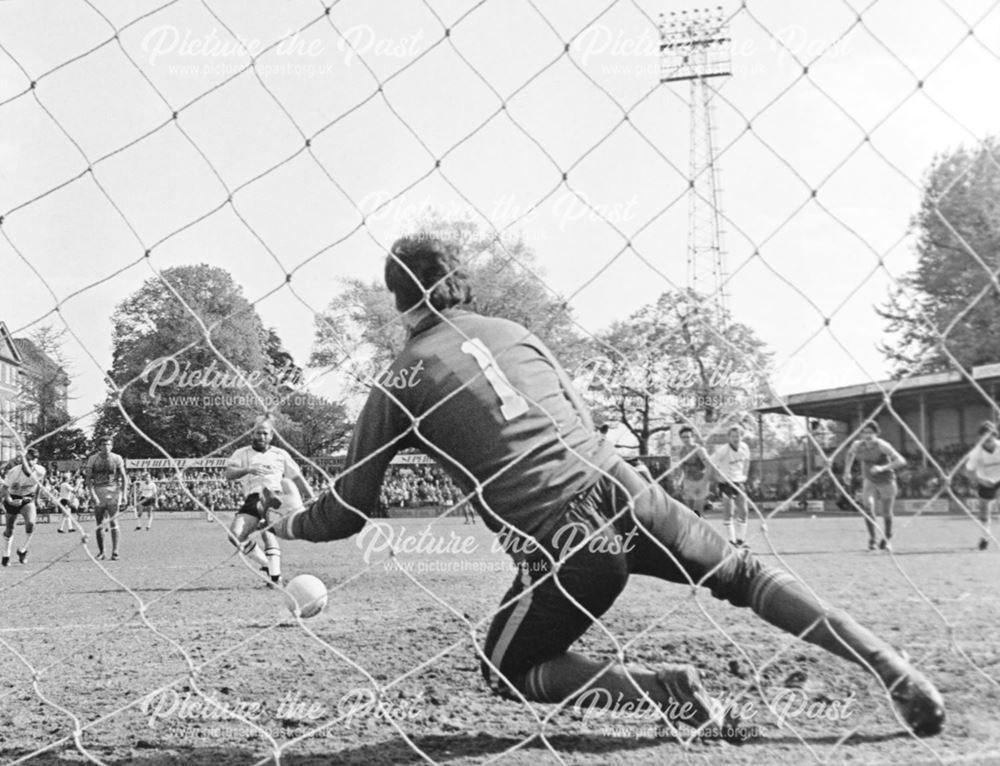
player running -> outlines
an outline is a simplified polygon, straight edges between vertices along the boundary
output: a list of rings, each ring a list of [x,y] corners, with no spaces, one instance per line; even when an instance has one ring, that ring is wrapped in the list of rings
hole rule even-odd
[[[741,426],[732,426],[728,431],[728,441],[717,448],[711,456],[711,465],[717,476],[723,516],[723,523],[731,545],[738,548],[747,548],[746,540],[748,525],[748,514],[746,488],[751,458],[749,447],[742,439],[743,432]]]
[[[120,536],[118,516],[123,498],[128,497],[129,482],[123,457],[113,452],[113,440],[109,435],[98,439],[98,451],[87,459],[84,469],[84,482],[94,506],[98,551],[97,560],[105,560],[104,534],[105,520],[110,531],[112,548],[111,560],[119,560],[119,540]]]
[[[669,718],[699,727],[726,725],[725,711],[705,693],[694,666],[666,664],[655,671],[586,657],[570,650],[573,644],[617,599],[631,574],[643,574],[682,584],[707,586],[715,597],[752,609],[770,623],[874,672],[888,688],[905,722],[918,734],[937,734],[945,718],[939,692],[895,650],[842,611],[821,601],[789,574],[766,565],[745,550],[735,551],[709,524],[667,495],[657,483],[646,483],[594,431],[588,410],[563,368],[539,339],[516,323],[459,309],[472,298],[454,247],[424,236],[396,241],[386,262],[385,278],[409,337],[382,381],[406,380],[405,387],[373,386],[354,430],[345,466],[337,482],[308,507],[277,519],[272,527],[279,537],[317,542],[346,538],[359,532],[377,508],[380,484],[395,452],[414,446],[437,458],[459,487],[473,499],[488,528],[498,533],[520,570],[492,623],[480,655],[482,672],[495,692],[536,702],[571,703],[599,689],[624,710],[654,701]],[[578,532],[570,546],[566,530]]]
[[[984,534],[978,545],[979,550],[987,550],[989,543],[989,532],[991,524],[991,507],[995,501],[1000,483],[1000,449],[998,449],[996,424],[990,421],[984,421],[977,430],[980,440],[970,453],[964,469],[976,483],[979,509],[979,518],[984,528]]]
[[[683,503],[693,510],[699,517],[703,517],[708,496],[710,483],[709,474],[710,459],[704,448],[695,441],[694,429],[689,426],[683,426],[679,433],[682,445],[677,462],[680,470],[679,493]]]
[[[153,512],[158,506],[158,489],[156,484],[152,479],[149,473],[145,473],[135,485],[135,504],[137,523],[136,530],[142,530],[141,524],[143,513],[147,515],[146,531],[150,531],[153,518]]]
[[[78,498],[70,479],[71,478],[69,472],[62,475],[60,483],[58,487],[58,502],[59,506],[62,511],[62,517],[57,532],[62,533],[73,530],[73,521],[72,514],[78,507]]]
[[[271,444],[274,435],[272,421],[260,418],[255,425],[251,435],[251,445],[237,449],[227,463],[225,477],[227,481],[239,481],[244,498],[243,506],[236,513],[230,528],[229,540],[268,573],[272,583],[281,584],[280,546],[276,536],[271,531],[263,530],[260,536],[264,543],[264,550],[256,541],[247,539],[259,526],[261,494],[264,488],[276,494],[282,493],[283,480],[290,480],[303,499],[311,500],[314,496],[299,467],[285,450]]]
[[[877,544],[878,549],[891,550],[894,502],[898,492],[894,471],[906,465],[906,461],[890,444],[879,437],[880,428],[877,422],[869,421],[862,426],[859,439],[852,443],[846,455],[843,475],[846,482],[850,480],[852,468],[855,460],[861,461],[863,482],[861,496],[864,518],[869,537],[868,550],[875,550],[877,529],[875,521],[880,509],[883,518],[884,536]]]
[[[21,460],[8,470],[4,478],[5,492],[3,503],[5,511],[4,551],[0,561],[0,566],[9,567],[15,524],[19,515],[24,518],[25,538],[22,547],[17,549],[18,561],[22,564],[26,562],[29,544],[33,534],[36,519],[38,498],[46,471],[44,467],[38,463],[38,451],[34,448],[28,448]]]

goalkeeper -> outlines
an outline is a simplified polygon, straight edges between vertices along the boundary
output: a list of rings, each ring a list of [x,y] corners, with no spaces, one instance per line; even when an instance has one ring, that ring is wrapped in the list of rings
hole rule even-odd
[[[376,511],[382,478],[396,451],[415,446],[435,458],[474,501],[487,526],[499,535],[520,571],[489,628],[480,663],[484,675],[494,692],[537,702],[573,702],[589,691],[601,690],[620,704],[643,704],[648,697],[674,720],[696,727],[733,725],[722,706],[706,694],[693,666],[667,665],[651,670],[595,660],[571,651],[572,644],[615,602],[632,573],[707,587],[715,597],[752,610],[766,621],[873,672],[889,690],[902,719],[919,736],[939,733],[945,716],[939,691],[895,650],[844,612],[816,598],[791,575],[763,564],[748,551],[734,549],[694,512],[669,497],[658,485],[647,483],[595,434],[589,413],[560,364],[539,339],[517,323],[461,309],[472,298],[455,247],[422,235],[395,242],[385,264],[385,281],[409,335],[406,344],[387,372],[371,390],[354,432],[345,466],[337,482],[303,510],[278,519],[272,529],[281,538],[322,542],[356,535]]]

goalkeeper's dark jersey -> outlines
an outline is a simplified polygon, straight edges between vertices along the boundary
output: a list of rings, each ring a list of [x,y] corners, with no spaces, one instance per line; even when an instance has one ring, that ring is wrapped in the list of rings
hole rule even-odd
[[[296,519],[292,530],[297,538],[316,541],[343,538],[358,531],[365,522],[352,508],[368,516],[375,509],[383,477],[392,457],[401,449],[415,446],[438,460],[462,490],[471,493],[488,526],[496,532],[507,525],[539,538],[554,528],[567,501],[594,482],[619,459],[613,449],[595,434],[590,415],[564,370],[541,341],[518,323],[452,309],[427,319],[414,330],[402,352],[372,390],[354,430],[344,472],[336,484],[338,499],[326,497]]]

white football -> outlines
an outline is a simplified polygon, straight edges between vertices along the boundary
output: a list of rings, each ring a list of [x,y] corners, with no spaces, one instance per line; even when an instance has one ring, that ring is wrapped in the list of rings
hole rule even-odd
[[[304,574],[294,577],[285,587],[285,592],[290,597],[289,610],[294,614],[303,618],[313,617],[321,612],[326,606],[328,599],[328,591],[320,579],[312,575]]]

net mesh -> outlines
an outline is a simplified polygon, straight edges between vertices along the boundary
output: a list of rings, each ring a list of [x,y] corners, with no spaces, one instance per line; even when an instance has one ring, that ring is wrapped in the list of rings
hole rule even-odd
[[[71,537],[0,580],[12,622],[0,630],[1,704],[25,733],[12,736],[2,752],[14,764],[73,754],[99,764],[183,751],[184,757],[217,760],[240,744],[241,763],[339,753],[368,763],[542,758],[598,761],[619,749],[667,736],[683,757],[724,759],[665,715],[599,727],[568,704],[535,704],[508,684],[513,701],[486,697],[477,667],[499,671],[484,652],[485,631],[498,612],[520,600],[496,603],[513,570],[496,550],[490,556],[451,556],[462,543],[451,525],[463,507],[501,474],[454,495],[421,522],[440,547],[407,546],[407,532],[389,521],[372,522],[357,542],[318,554],[304,546],[286,546],[286,570],[318,569],[323,558],[340,556],[336,575],[327,578],[332,617],[310,622],[272,608],[283,596],[239,602],[243,594],[265,584],[257,566],[225,539],[233,502],[191,484],[185,459],[226,458],[245,441],[254,424],[245,421],[220,447],[201,455],[172,455],[142,428],[127,393],[148,386],[148,375],[109,376],[106,325],[94,330],[93,315],[108,311],[149,278],[161,287],[202,333],[168,356],[207,347],[221,371],[242,375],[242,364],[219,349],[233,315],[211,318],[170,277],[169,267],[198,260],[233,268],[244,258],[248,303],[236,314],[282,312],[285,327],[326,339],[326,364],[312,368],[300,390],[337,378],[348,392],[375,386],[394,396],[374,373],[370,341],[327,305],[344,285],[330,276],[376,276],[395,236],[430,222],[461,222],[481,233],[500,270],[565,306],[583,306],[600,319],[536,315],[528,324],[538,335],[566,320],[601,360],[601,376],[582,363],[590,403],[606,409],[625,373],[647,385],[661,385],[662,419],[718,443],[749,408],[721,402],[708,420],[680,406],[670,384],[650,384],[664,362],[597,330],[670,289],[681,296],[692,265],[681,254],[703,203],[727,243],[704,272],[715,276],[735,318],[771,301],[778,318],[765,323],[784,337],[779,361],[753,354],[732,327],[702,321],[704,341],[740,362],[773,398],[776,391],[865,381],[845,397],[859,402],[837,444],[850,444],[876,416],[924,482],[897,534],[933,541],[937,509],[946,500],[963,518],[966,533],[998,543],[962,482],[962,458],[942,450],[944,426],[925,412],[948,409],[945,398],[922,403],[919,418],[899,407],[900,396],[922,384],[955,384],[984,418],[997,416],[996,388],[978,373],[958,336],[999,293],[995,185],[977,185],[980,173],[997,177],[996,124],[984,87],[1000,71],[1000,2],[817,3],[809,12],[757,1],[726,5],[716,17],[733,32],[733,76],[712,87],[711,167],[693,157],[692,121],[706,114],[686,84],[660,83],[661,11],[655,3],[411,2],[391,13],[363,10],[360,3],[290,2],[252,13],[237,4],[215,1],[134,4],[84,1],[42,6],[0,3],[0,149],[10,179],[0,195],[0,238],[9,293],[28,296],[31,308],[5,317],[14,337],[46,324],[66,330],[79,378],[106,380],[122,427],[138,434],[165,461],[160,490],[213,522],[211,542],[189,543],[204,561],[192,561],[181,533],[175,551],[151,548],[147,565],[138,570],[98,559],[90,522],[74,521]],[[919,667],[935,668],[967,687],[955,712],[971,724],[946,740],[919,740],[911,732],[886,744],[865,733],[885,725],[898,731],[886,689],[853,677],[820,688],[800,669],[818,661],[795,639],[749,623],[692,588],[667,599],[643,590],[623,612],[596,618],[582,644],[598,655],[622,662],[729,657],[726,687],[736,705],[760,705],[765,750],[752,757],[828,761],[850,758],[858,740],[888,761],[996,756],[1000,733],[978,722],[997,698],[996,645],[988,629],[998,607],[981,578],[922,573],[919,562],[893,551],[877,564],[846,571],[788,550],[778,515],[818,498],[841,498],[876,524],[841,471],[844,450],[810,426],[795,432],[790,483],[751,493],[750,512],[759,548],[809,588],[860,611],[879,633],[890,629],[870,577],[893,579],[892,595],[921,634],[901,637]],[[911,304],[902,312],[940,358],[935,381],[925,381],[919,363],[887,382],[875,370],[869,339],[887,321],[858,307],[915,294],[907,216],[919,209],[972,268],[962,306]],[[341,468],[317,454],[290,449],[317,488],[337,479]],[[236,387],[249,410],[273,410],[272,391],[243,377]],[[921,175],[935,153],[966,145],[937,185]],[[1,414],[8,441],[20,450],[32,445],[10,407]],[[861,688],[874,701],[853,718],[833,700]],[[802,417],[790,398],[773,400],[767,423]],[[784,437],[759,420],[755,448],[762,477],[766,441]],[[557,253],[544,269],[522,244]],[[55,430],[90,424],[104,404]],[[677,462],[653,468],[672,487]],[[956,219],[954,200],[984,204]],[[902,221],[885,198],[907,197]],[[336,671],[338,695],[324,692],[324,677]],[[708,199],[701,173],[719,174]],[[65,569],[95,590],[73,588]],[[953,436],[975,443],[963,424]]]

